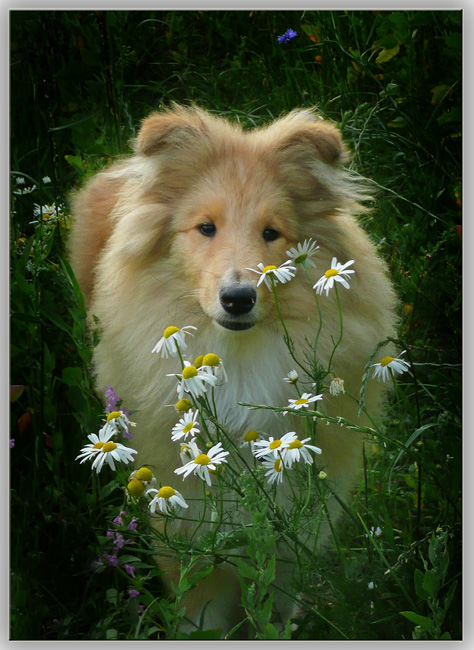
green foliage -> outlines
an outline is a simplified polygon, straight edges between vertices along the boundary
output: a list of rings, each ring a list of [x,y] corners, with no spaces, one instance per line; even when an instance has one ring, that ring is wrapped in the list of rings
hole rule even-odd
[[[145,114],[172,101],[195,102],[249,126],[260,125],[292,107],[316,105],[340,126],[354,154],[351,168],[372,179],[376,204],[362,220],[389,265],[401,299],[399,341],[410,357],[412,373],[398,382],[375,442],[368,442],[364,477],[349,516],[336,531],[337,544],[295,576],[295,589],[304,593],[303,614],[292,627],[292,639],[461,639],[460,565],[462,462],[461,427],[462,13],[458,11],[15,11],[10,12],[11,163],[10,356],[11,400],[11,575],[11,639],[47,640],[172,638],[183,615],[180,599],[214,564],[189,575],[194,559],[183,554],[183,569],[174,601],[165,596],[152,554],[150,529],[128,530],[136,503],[127,504],[128,517],[121,526],[111,523],[124,506],[120,480],[101,483],[74,460],[87,435],[97,430],[104,412],[94,392],[90,366],[94,344],[85,331],[85,302],[67,261],[68,193],[85,178],[127,150]],[[250,565],[237,560],[249,624],[256,638],[288,638],[291,629],[280,630],[271,616],[272,596],[267,594],[275,569],[275,540],[264,505],[246,496],[254,525],[245,529]],[[207,556],[238,547],[242,536],[225,534],[199,540]],[[105,527],[132,540],[120,553],[117,568],[103,559],[113,551]],[[289,43],[279,44],[276,38],[291,26],[299,35]],[[196,630],[189,638],[216,639],[217,631]],[[124,570],[127,562],[136,568],[135,579]],[[173,538],[175,552],[183,553],[182,541]],[[130,587],[141,594],[130,599]],[[103,562],[92,572],[91,562]]]

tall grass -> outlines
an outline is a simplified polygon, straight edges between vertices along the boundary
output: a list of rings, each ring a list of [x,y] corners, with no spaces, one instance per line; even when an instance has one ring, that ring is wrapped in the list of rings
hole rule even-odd
[[[137,567],[143,589],[153,595],[153,617],[142,618],[137,599],[127,597],[131,576],[113,567],[90,568],[108,547],[107,530],[121,528],[113,522],[123,505],[116,477],[95,485],[88,469],[74,460],[88,433],[98,430],[104,408],[94,395],[90,366],[94,342],[85,330],[85,303],[66,259],[65,246],[69,224],[67,198],[70,190],[103,165],[129,150],[128,143],[147,112],[171,101],[194,102],[249,126],[259,125],[296,106],[316,106],[340,126],[354,153],[351,168],[374,181],[378,201],[363,223],[389,265],[400,297],[399,339],[411,360],[413,372],[400,380],[388,404],[376,453],[366,453],[364,478],[348,515],[337,529],[337,545],[315,561],[302,586],[305,593],[301,615],[291,630],[292,639],[360,639],[461,638],[461,498],[462,476],[461,399],[461,77],[461,11],[309,12],[161,11],[12,11],[10,15],[11,83],[11,420],[10,592],[12,640],[172,638],[179,607],[165,597],[146,536],[129,533],[135,544],[126,551]],[[276,39],[291,27],[298,35],[283,44]]]

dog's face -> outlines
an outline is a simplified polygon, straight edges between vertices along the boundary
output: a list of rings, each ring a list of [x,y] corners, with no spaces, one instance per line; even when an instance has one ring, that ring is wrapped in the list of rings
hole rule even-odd
[[[200,111],[179,110],[154,114],[145,120],[136,142],[137,161],[147,178],[141,182],[160,207],[139,212],[136,219],[124,210],[122,242],[126,242],[123,254],[134,254],[134,241],[141,241],[156,258],[168,254],[178,279],[206,315],[221,327],[233,331],[246,330],[267,319],[276,317],[271,292],[263,282],[257,287],[260,276],[257,264],[280,266],[287,258],[286,251],[300,239],[305,230],[305,214],[323,216],[338,206],[339,198],[331,185],[344,152],[338,129],[306,112],[295,112],[264,129],[247,133],[225,121]],[[168,252],[152,242],[164,241],[167,234]],[[137,245],[136,257],[145,258]],[[281,286],[282,295],[288,289]]]
[[[175,234],[171,252],[181,260],[190,285],[194,287],[195,295],[203,312],[221,326],[233,331],[248,329],[266,318],[272,303],[270,291],[263,283],[258,287],[258,264],[278,266],[287,259],[286,249],[298,236],[297,222],[291,202],[261,163],[249,160],[241,153],[241,159],[218,160],[213,168],[203,175],[178,209],[174,217]]]

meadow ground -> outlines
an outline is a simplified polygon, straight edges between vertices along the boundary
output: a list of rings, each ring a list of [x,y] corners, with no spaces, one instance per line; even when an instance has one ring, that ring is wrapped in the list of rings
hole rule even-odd
[[[273,575],[274,525],[256,503],[247,503],[255,523],[247,538],[252,570],[240,566],[252,638],[332,639],[460,639],[462,635],[462,535],[461,272],[462,250],[462,11],[174,11],[14,11],[10,12],[11,224],[11,266],[10,570],[11,640],[175,639],[180,618],[179,597],[193,585],[183,571],[175,603],[166,598],[151,557],[151,533],[143,516],[136,530],[131,518],[142,511],[134,500],[119,521],[127,472],[91,474],[90,466],[74,460],[91,432],[99,430],[104,408],[94,395],[90,367],[94,342],[85,330],[85,305],[64,253],[69,223],[67,196],[93,172],[127,151],[141,119],[152,110],[173,101],[196,103],[249,126],[260,125],[297,106],[315,106],[338,125],[354,153],[350,169],[372,180],[376,201],[361,221],[389,265],[400,298],[398,342],[411,369],[396,379],[384,420],[376,427],[377,448],[367,452],[364,479],[335,535],[334,549],[295,570],[294,594],[305,593],[301,617],[280,633],[272,624],[268,587]],[[179,547],[187,567],[198,551],[191,545]],[[192,638],[216,638],[216,631],[200,630]]]

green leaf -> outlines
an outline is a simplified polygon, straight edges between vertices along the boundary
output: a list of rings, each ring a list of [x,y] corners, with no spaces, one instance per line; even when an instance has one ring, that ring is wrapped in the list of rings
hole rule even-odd
[[[254,567],[240,559],[236,559],[238,570],[239,576],[256,582],[258,579],[258,572]]]
[[[265,636],[264,638],[270,640],[277,639],[279,638],[277,629],[270,623],[266,624],[264,632]]]
[[[415,624],[420,626],[427,631],[432,632],[434,627],[434,622],[430,619],[426,617],[422,616],[411,611],[403,611],[405,612],[400,612],[400,614]]]
[[[426,575],[416,568],[414,574],[415,591],[417,596],[424,601],[428,600],[429,594],[423,587],[423,582]]]
[[[68,385],[81,385],[83,377],[82,369],[78,367],[68,367],[63,369],[62,374],[62,380]]]
[[[214,568],[212,565],[201,568],[197,571],[188,577],[189,582],[190,586],[193,586],[213,572]]]
[[[434,597],[437,593],[439,589],[440,583],[439,578],[435,571],[429,569],[424,576],[422,587],[430,596]]]
[[[394,47],[389,49],[382,49],[378,56],[377,55],[376,64],[380,64],[384,63],[388,61],[395,56],[399,51],[400,47],[398,44]]]

